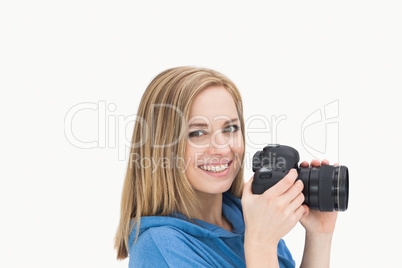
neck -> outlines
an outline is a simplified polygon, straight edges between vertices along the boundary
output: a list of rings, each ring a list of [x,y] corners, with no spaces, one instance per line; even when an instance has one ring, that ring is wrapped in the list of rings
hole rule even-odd
[[[195,218],[199,219],[212,224],[224,227],[224,217],[222,213],[222,200],[223,196],[222,193],[218,194],[212,194],[204,193],[196,191],[198,198],[200,202],[200,207],[195,216]]]

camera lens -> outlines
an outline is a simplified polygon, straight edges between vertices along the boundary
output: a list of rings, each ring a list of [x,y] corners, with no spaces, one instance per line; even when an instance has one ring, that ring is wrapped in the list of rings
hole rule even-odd
[[[348,168],[345,166],[336,166],[324,165],[318,168],[301,168],[299,172],[299,179],[303,180],[304,186],[303,193],[305,197],[305,202],[311,209],[318,209],[321,211],[344,211],[348,208],[349,181]]]
[[[348,168],[344,166],[338,166],[340,167],[335,167],[335,177],[337,177],[337,180],[335,184],[335,210],[343,211],[347,210],[348,206],[349,186],[349,179]]]

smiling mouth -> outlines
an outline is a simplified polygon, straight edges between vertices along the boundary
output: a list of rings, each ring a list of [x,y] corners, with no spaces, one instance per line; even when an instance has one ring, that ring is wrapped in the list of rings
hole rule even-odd
[[[221,164],[208,164],[197,166],[202,170],[214,173],[218,173],[223,172],[228,169],[232,161],[227,162],[229,163]]]

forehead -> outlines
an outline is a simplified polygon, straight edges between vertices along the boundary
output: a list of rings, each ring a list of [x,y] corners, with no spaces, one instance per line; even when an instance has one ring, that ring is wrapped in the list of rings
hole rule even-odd
[[[196,96],[190,108],[190,113],[189,115],[190,119],[200,116],[202,117],[206,117],[211,120],[217,120],[219,116],[226,120],[230,117],[232,119],[238,117],[236,106],[234,101],[227,89],[222,86],[216,87],[210,87],[204,90]]]

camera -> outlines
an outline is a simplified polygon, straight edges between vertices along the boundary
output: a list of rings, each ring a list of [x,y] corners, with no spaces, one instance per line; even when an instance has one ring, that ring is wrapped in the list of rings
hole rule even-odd
[[[298,167],[299,157],[298,151],[289,146],[274,144],[270,144],[261,151],[257,151],[253,157],[252,163],[253,167],[254,177],[252,184],[252,190],[253,194],[261,194],[281,180],[293,167],[298,171],[298,180],[302,180],[304,187],[302,191],[305,197],[304,203],[312,209],[318,209],[321,211],[346,211],[348,206],[349,184],[349,179],[348,168],[345,166],[339,166],[323,165],[319,167],[307,167],[309,168]]]

